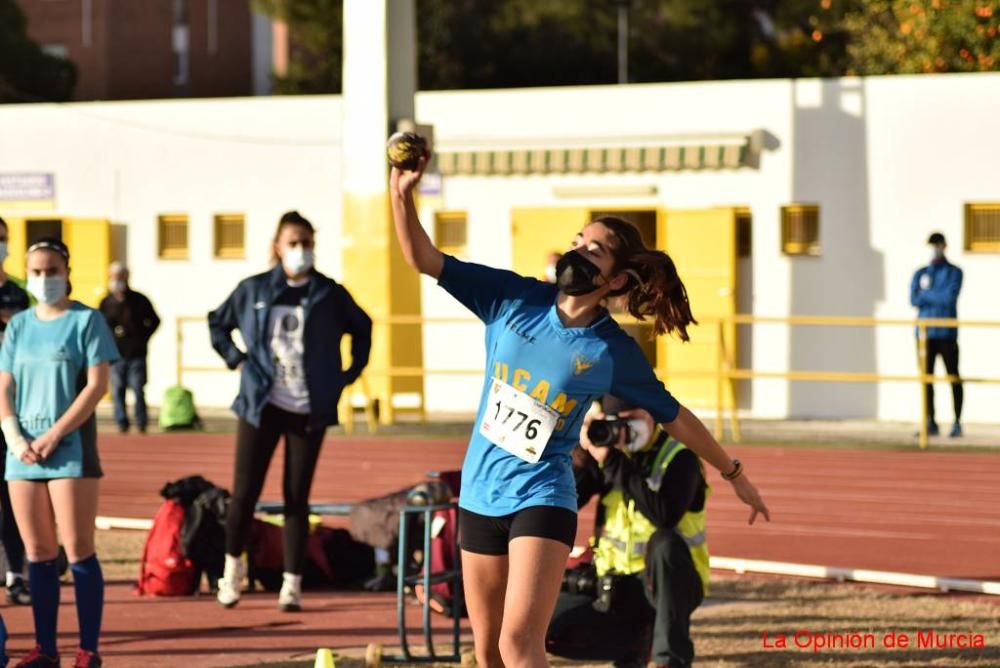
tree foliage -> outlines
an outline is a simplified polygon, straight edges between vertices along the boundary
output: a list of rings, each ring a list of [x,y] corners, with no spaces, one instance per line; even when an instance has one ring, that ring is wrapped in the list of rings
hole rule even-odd
[[[827,77],[840,75],[997,69],[1000,62],[1000,40],[996,40],[1000,0],[417,0],[417,19],[419,87],[426,90],[601,84],[617,82],[617,15],[622,2],[629,8],[628,58],[629,82],[645,82],[772,77]],[[294,46],[287,76],[278,80],[278,91],[289,93],[339,92],[341,73],[341,0],[255,0],[259,7],[288,21]]]
[[[71,99],[76,80],[76,67],[69,61],[46,54],[41,48],[28,37],[26,19],[14,0],[0,0],[0,103],[11,102],[62,101]]]
[[[852,36],[848,49],[851,71],[860,74],[877,74],[986,71],[996,70],[1000,61],[1000,41],[996,36],[1000,28],[1000,4],[995,0],[868,0],[846,15],[845,26]]]
[[[287,71],[283,76],[275,76],[275,91],[280,94],[315,94],[340,92],[342,76],[342,12],[343,0],[254,0],[256,8],[269,15],[284,21],[288,26],[290,49]]]

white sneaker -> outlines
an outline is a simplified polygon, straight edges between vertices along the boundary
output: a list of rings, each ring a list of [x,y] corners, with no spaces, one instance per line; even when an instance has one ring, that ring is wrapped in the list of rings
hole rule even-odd
[[[285,572],[283,579],[283,583],[279,594],[278,603],[279,610],[286,612],[296,612],[301,611],[301,575],[292,574]]]
[[[246,568],[242,558],[226,555],[223,577],[218,580],[217,600],[223,607],[232,608],[238,604],[241,594],[242,583],[246,573]]]

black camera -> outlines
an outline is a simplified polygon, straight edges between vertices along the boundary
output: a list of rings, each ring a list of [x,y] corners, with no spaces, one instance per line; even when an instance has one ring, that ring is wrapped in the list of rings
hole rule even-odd
[[[563,577],[562,588],[566,593],[576,594],[595,595],[597,581],[596,574],[592,564],[586,564],[565,571]]]
[[[613,447],[617,444],[622,433],[626,435],[625,442],[633,440],[632,430],[627,420],[620,419],[618,415],[609,415],[602,419],[594,419],[590,424],[587,430],[587,437],[593,445],[601,447]]]

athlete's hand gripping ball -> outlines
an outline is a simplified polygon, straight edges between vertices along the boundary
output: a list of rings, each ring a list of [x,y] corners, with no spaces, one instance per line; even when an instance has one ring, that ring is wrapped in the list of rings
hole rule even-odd
[[[388,139],[386,147],[388,160],[392,166],[403,171],[411,171],[416,170],[420,159],[430,157],[426,139],[415,132],[396,132]]]
[[[387,156],[392,167],[390,178],[390,189],[398,195],[408,195],[415,187],[419,181],[430,159],[431,151],[424,138],[414,133],[394,133],[387,143]]]

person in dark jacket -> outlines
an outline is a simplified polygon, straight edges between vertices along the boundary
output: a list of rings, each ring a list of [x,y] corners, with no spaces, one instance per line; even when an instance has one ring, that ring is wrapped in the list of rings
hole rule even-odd
[[[602,410],[628,421],[629,431],[622,430],[615,445],[598,446],[589,439],[589,426],[605,414],[591,411],[585,420],[580,446],[572,454],[580,508],[596,495],[599,499],[593,561],[568,571],[546,637],[546,651],[559,656],[590,661],[612,661],[616,667],[645,667],[650,659],[658,666],[678,667],[691,665],[695,651],[690,636],[690,618],[708,590],[709,558],[705,532],[705,507],[710,492],[699,457],[656,425],[648,413],[608,395],[602,402]]]
[[[910,297],[911,304],[918,309],[918,319],[928,319],[957,318],[957,302],[963,280],[963,270],[949,262],[945,256],[947,245],[943,234],[935,231],[927,241],[932,250],[931,264],[916,270],[911,282]],[[948,375],[953,377],[952,390],[954,413],[954,420],[949,436],[962,437],[961,416],[964,395],[963,386],[959,378],[959,352],[957,327],[927,327],[927,355],[923,361],[925,374],[934,375],[936,358],[941,355]],[[930,436],[939,434],[939,427],[935,418],[933,383],[926,383],[925,388],[925,401],[927,405],[927,429]]]
[[[28,585],[24,577],[24,562],[25,548],[16,521],[11,503],[8,484],[4,477],[6,468],[7,444],[0,433],[0,536],[7,562],[6,583],[6,598],[8,603],[16,605],[29,605],[31,601]],[[0,217],[0,341],[1,343],[8,323],[15,314],[28,309],[30,305],[30,299],[24,288],[24,282],[7,274],[3,266],[8,254],[8,240],[9,232],[6,222]]]
[[[135,422],[140,433],[145,433],[148,425],[148,415],[144,392],[147,379],[147,365],[148,343],[161,321],[149,299],[129,286],[129,271],[121,262],[113,262],[109,268],[109,291],[100,304],[100,309],[113,333],[118,350],[121,357],[112,367],[111,384],[115,420],[121,433],[129,431],[130,423],[126,407],[126,391],[131,388],[135,401]]]
[[[239,418],[233,491],[226,522],[226,562],[216,598],[225,608],[238,604],[245,567],[240,558],[248,543],[254,511],[271,459],[281,436],[285,438],[284,503],[284,580],[279,596],[279,608],[284,611],[301,610],[301,579],[308,528],[309,492],[326,427],[338,424],[337,405],[343,389],[359,378],[369,359],[372,322],[344,287],[314,269],[314,228],[308,220],[295,211],[282,215],[273,242],[273,270],[244,279],[220,307],[209,314],[212,345],[231,369],[240,368],[240,390],[232,408]],[[344,334],[351,336],[351,366],[344,370],[339,345]],[[247,350],[240,350],[232,341],[232,332],[238,328]]]

